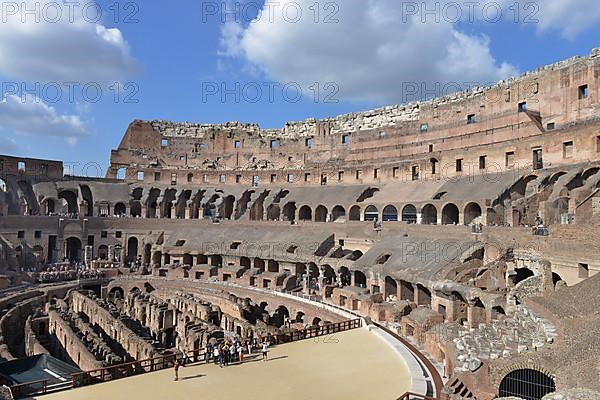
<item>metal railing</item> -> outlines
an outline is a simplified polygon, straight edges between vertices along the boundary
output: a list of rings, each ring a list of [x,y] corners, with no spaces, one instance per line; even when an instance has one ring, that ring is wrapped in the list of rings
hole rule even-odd
[[[397,400],[438,400],[435,398],[426,396],[414,393],[408,392],[398,398]]]
[[[10,388],[15,399],[19,399],[37,395],[41,395],[57,391],[67,390],[115,380],[151,372],[172,368],[177,357],[182,357],[183,353],[179,352],[175,354],[170,354],[148,359],[130,362],[94,370],[76,373],[71,375],[71,381],[53,383],[48,379],[15,385]],[[272,345],[285,344],[329,335],[362,327],[362,319],[354,319],[326,325],[313,327],[302,330],[268,336]],[[192,362],[199,362],[205,358],[206,348],[191,351],[186,353],[188,359]]]

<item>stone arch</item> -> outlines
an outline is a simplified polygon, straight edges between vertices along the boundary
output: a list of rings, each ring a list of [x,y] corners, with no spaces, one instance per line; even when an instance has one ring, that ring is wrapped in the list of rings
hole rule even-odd
[[[283,220],[286,221],[290,222],[295,221],[295,216],[297,207],[295,202],[289,202],[284,205],[283,212]]]
[[[398,215],[398,211],[396,207],[392,205],[387,205],[383,210],[382,216],[382,220],[385,222],[396,222],[399,220]]]
[[[107,260],[108,258],[108,246],[106,245],[100,245],[98,248],[98,257],[96,257],[100,260]]]
[[[431,292],[428,288],[423,285],[417,283],[417,287],[418,305],[429,306],[430,308],[431,304]]]
[[[410,224],[416,224],[417,220],[417,209],[414,205],[410,204],[407,205],[402,208],[402,222],[404,222]]]
[[[464,221],[465,225],[477,224],[482,222],[481,220],[482,214],[482,210],[479,204],[474,202],[471,202],[465,206],[464,213]]]
[[[45,213],[46,215],[50,215],[56,212],[56,203],[54,199],[50,198],[46,198],[42,203],[43,207],[44,205]]]
[[[67,204],[67,212],[70,214],[78,214],[78,205],[77,194],[74,192],[70,190],[63,190],[58,193],[58,198],[64,200]]]
[[[257,257],[255,258],[254,259],[254,268],[258,269],[262,272],[266,271],[265,270],[265,261],[262,259]]]
[[[367,281],[366,276],[362,271],[358,270],[354,271],[354,286],[362,288],[366,288]]]
[[[335,206],[332,210],[332,222],[336,222],[340,223],[345,222],[346,218],[346,212],[343,206],[339,205]]]
[[[114,207],[114,215],[119,216],[124,216],[126,213],[126,207],[124,203],[120,202],[118,203],[116,203]]]
[[[280,267],[278,262],[274,260],[268,260],[267,264],[267,268],[268,272],[276,273],[280,273],[279,272]]]
[[[390,299],[393,295],[393,297],[397,298],[398,294],[398,286],[396,280],[389,276],[385,277],[384,299],[385,300]]]
[[[449,203],[443,208],[442,213],[442,225],[458,225],[460,220],[460,212],[457,206],[453,203]]]
[[[565,171],[559,171],[555,173],[548,178],[548,184],[550,185],[554,185],[560,178],[561,177],[567,174],[567,172]]]
[[[188,253],[185,253],[183,256],[183,260],[182,260],[184,265],[192,266],[193,264],[193,256]]]
[[[512,280],[515,286],[521,282],[534,276],[536,276],[534,272],[528,268],[518,268],[516,269],[515,270],[516,274],[512,276]]]
[[[321,318],[317,317],[314,317],[312,322],[312,326],[315,327],[321,326],[320,325],[322,321]]]
[[[7,192],[8,190],[8,186],[5,180],[1,178],[0,179],[0,192]]]
[[[240,266],[246,268],[251,268],[251,262],[250,258],[246,257],[240,257]]]
[[[295,320],[293,320],[297,323],[304,323],[305,313],[301,311],[298,311],[296,314]]]
[[[120,287],[116,286],[112,288],[111,288],[108,294],[109,299],[124,299],[124,290]]]
[[[162,252],[160,251],[155,251],[152,256],[152,265],[156,265],[156,266],[160,267],[162,263]]]
[[[235,197],[232,195],[228,195],[230,196],[225,197],[221,206],[221,217],[227,220],[231,220],[233,215],[235,202]]]
[[[130,213],[131,216],[134,217],[141,217],[142,215],[142,207],[140,202],[138,201],[134,201],[131,206]]]
[[[284,324],[285,319],[290,317],[290,313],[286,306],[280,305],[275,311],[271,318],[271,325],[278,327],[276,328],[281,328]]]
[[[302,206],[299,211],[299,220],[302,221],[312,221],[312,210],[309,206],[305,205],[306,206]]]
[[[129,263],[135,262],[137,258],[138,248],[138,239],[135,237],[131,237],[128,239],[127,246],[127,252],[126,261]]]
[[[349,213],[349,220],[352,221],[360,221],[361,219],[361,207],[357,205],[356,205],[352,207],[351,206]]]
[[[72,262],[80,262],[82,253],[82,243],[80,239],[76,237],[70,237],[65,240],[65,255],[68,260]]]
[[[270,221],[275,221],[279,220],[281,215],[281,211],[279,205],[275,204],[271,204],[267,209],[267,220]]]
[[[430,225],[437,225],[438,216],[438,212],[436,207],[435,206],[431,204],[427,204],[422,208],[421,213],[421,224]]]
[[[157,216],[157,212],[158,206],[157,202],[158,198],[160,195],[160,189],[154,188],[152,188],[149,193],[146,205],[147,205],[146,214],[146,218],[156,218]]]
[[[364,220],[367,221],[371,221],[371,222],[380,220],[379,219],[379,212],[377,208],[373,205],[369,205],[365,210],[364,215]]]
[[[504,376],[499,385],[499,397],[509,397],[513,396],[529,400],[540,400],[548,394],[556,391],[556,384],[554,378],[549,374],[541,370],[530,368],[518,368],[513,370]]]
[[[321,205],[320,205],[316,208],[315,213],[315,222],[327,222],[328,214],[328,210],[325,206]]]
[[[85,216],[93,216],[94,205],[93,196],[91,190],[88,185],[80,185],[80,189],[83,200],[86,202],[87,206],[85,214]]]
[[[351,281],[352,275],[348,268],[344,266],[342,266],[339,270],[340,282],[343,286],[347,286],[351,284]]]
[[[152,245],[150,244],[145,244],[144,247],[143,261],[145,264],[149,264],[151,261],[151,251]]]
[[[333,284],[336,280],[336,276],[335,271],[331,266],[326,264],[321,267],[323,272],[323,276],[325,277],[327,285],[328,284]]]
[[[600,171],[600,167],[593,167],[588,169],[583,172],[582,177],[583,181],[586,181],[593,176],[599,173]]]

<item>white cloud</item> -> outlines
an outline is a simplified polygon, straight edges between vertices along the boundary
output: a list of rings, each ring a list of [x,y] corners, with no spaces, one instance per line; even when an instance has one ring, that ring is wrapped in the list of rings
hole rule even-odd
[[[243,28],[230,21],[222,28],[221,53],[233,57],[240,57],[261,69],[269,77],[283,83],[298,83],[311,96],[310,87],[317,82],[322,91],[329,81],[337,85],[339,92],[335,97],[341,100],[365,100],[389,102],[406,102],[413,97],[420,98],[431,92],[438,95],[473,82],[485,85],[516,74],[517,70],[509,64],[497,62],[491,53],[488,38],[461,32],[450,22],[430,20],[423,23],[420,16],[403,17],[401,3],[396,0],[346,0],[336,3],[340,7],[333,17],[338,23],[324,23],[323,19],[333,10],[321,10],[319,23],[315,23],[315,15],[311,10],[314,0],[294,0],[303,10],[303,17],[294,23],[283,17],[282,9],[292,0],[283,0],[277,12],[264,7],[262,16]],[[420,88],[417,94],[410,96],[416,85]]]
[[[500,0],[506,16],[510,19],[526,25],[534,25],[539,32],[543,32],[555,30],[560,32],[565,37],[572,39],[586,30],[596,26],[600,23],[600,10],[597,0],[539,0],[535,1],[529,0]],[[519,14],[515,14],[515,4],[519,4]],[[488,2],[493,0],[485,0]]]
[[[78,115],[60,115],[56,112],[55,108],[48,105],[38,98],[33,96],[28,96],[24,98],[12,95],[9,95],[0,102],[0,130],[25,135],[47,136],[63,138],[69,143],[73,143],[75,138],[84,137],[88,135],[85,124]]]
[[[84,7],[94,0],[80,0],[80,5],[71,11],[63,5],[60,16],[54,11],[59,2],[52,0],[27,0],[13,3],[18,8],[2,15],[3,20],[0,24],[0,70],[5,77],[33,82],[76,82],[85,84],[89,82],[106,83],[122,81],[133,74],[138,70],[138,65],[130,54],[129,46],[119,29],[114,28],[110,29],[90,19],[95,17],[91,7],[86,14]],[[24,14],[25,7],[29,10],[39,10],[34,14]],[[102,10],[106,15],[111,10]]]

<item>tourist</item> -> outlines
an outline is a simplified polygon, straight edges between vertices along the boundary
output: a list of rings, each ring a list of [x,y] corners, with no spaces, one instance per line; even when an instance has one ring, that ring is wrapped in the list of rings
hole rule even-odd
[[[248,355],[251,356],[252,354],[252,340],[248,340],[247,345]]]
[[[243,347],[241,344],[237,346],[238,359],[239,363],[243,363]]]
[[[180,363],[178,359],[176,357],[174,364],[174,370],[175,376],[174,381],[178,381],[179,380],[179,376],[178,372],[180,367]]]
[[[205,350],[205,363],[208,364],[209,364],[211,356],[213,353],[213,349],[211,344],[208,344]]]
[[[231,345],[229,350],[230,354],[230,362],[232,363],[236,361],[237,351],[237,345],[233,344],[234,345]]]
[[[214,346],[213,353],[213,355],[215,366],[218,362],[220,365],[220,353],[219,348],[218,346]]]
[[[262,360],[264,361],[268,361],[268,348],[269,344],[266,338],[265,338],[262,344]]]

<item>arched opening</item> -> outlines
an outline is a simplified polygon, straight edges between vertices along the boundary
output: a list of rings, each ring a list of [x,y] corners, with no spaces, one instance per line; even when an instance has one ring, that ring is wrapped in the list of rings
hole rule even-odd
[[[54,200],[52,199],[46,199],[44,203],[45,203],[45,207],[46,215],[50,215],[55,213],[56,211],[56,204]]]
[[[127,248],[127,254],[126,261],[129,263],[135,262],[137,258],[138,248],[138,239],[135,237],[131,237],[128,239]]]
[[[458,207],[454,204],[450,203],[445,206],[442,211],[442,224],[445,225],[458,225],[459,221],[459,211]]]
[[[366,279],[366,275],[362,272],[358,270],[354,272],[354,286],[361,288],[366,288],[367,281]]]
[[[411,302],[413,302],[415,298],[414,293],[414,286],[409,282],[402,280],[400,282],[401,289],[400,292],[400,300],[407,300]]]
[[[343,206],[338,205],[333,208],[332,213],[332,222],[342,223],[345,222],[346,218],[346,212]]]
[[[593,176],[597,174],[600,172],[600,168],[596,167],[594,167],[585,171],[582,175],[583,182],[584,181],[586,181]]]
[[[302,221],[312,221],[312,209],[308,206],[302,206],[299,211],[299,220]]]
[[[530,369],[519,369],[511,372],[503,378],[500,384],[499,393],[499,397],[517,397],[526,400],[540,400],[548,394],[556,391],[556,386],[553,378],[539,371]]]
[[[223,260],[222,256],[218,255],[213,255],[211,256],[210,257],[211,265],[217,267],[222,267],[223,265]]]
[[[421,306],[431,306],[431,291],[427,288],[424,286],[418,283],[417,287],[418,305]]]
[[[82,244],[81,240],[75,237],[71,237],[66,240],[66,250],[65,255],[68,260],[72,262],[80,262],[81,260]]]
[[[389,301],[393,301],[397,299],[398,288],[397,283],[394,279],[389,276],[386,276],[385,281],[385,297],[384,299]]]
[[[295,318],[295,322],[298,323],[304,323],[304,319],[305,315],[302,311],[298,311]]]
[[[134,217],[138,218],[142,216],[142,210],[141,203],[138,201],[136,201],[132,203],[130,211],[131,216]]]
[[[279,264],[277,261],[273,260],[268,260],[267,266],[268,270],[268,272],[277,273],[279,272]]]
[[[88,185],[80,185],[80,189],[82,196],[83,199],[86,203],[87,207],[86,208],[85,216],[93,216],[93,213],[94,205],[92,193]]]
[[[274,327],[280,328],[284,325],[285,319],[290,317],[289,311],[285,306],[281,305],[276,310],[271,318],[271,325],[276,326]]]
[[[271,204],[267,209],[267,220],[270,221],[277,221],[280,219],[280,215],[281,213],[279,205],[275,204]]]
[[[200,254],[201,255],[197,255],[196,258],[197,265],[208,265],[208,258],[206,255]]]
[[[308,264],[308,274],[311,280],[316,280],[319,276],[319,270],[316,264],[311,262],[311,263]]]
[[[222,204],[221,209],[221,215],[224,219],[229,220],[231,220],[233,214],[235,201],[235,197],[230,195],[225,198]]]
[[[478,224],[482,223],[482,211],[480,206],[476,203],[469,203],[465,208],[464,213],[465,225]]]
[[[315,213],[315,222],[327,222],[328,212],[327,208],[322,205],[320,205],[316,208]]]
[[[313,327],[317,327],[320,326],[320,325],[322,321],[319,317],[315,317],[314,319],[313,317],[312,325]]]
[[[438,218],[437,214],[437,210],[435,206],[431,204],[427,204],[422,208],[421,215],[421,223],[427,225],[436,225],[437,223]]]
[[[512,280],[514,284],[515,285],[535,275],[534,272],[527,268],[520,268],[515,270],[515,274],[512,276]]]
[[[96,257],[100,260],[107,260],[108,258],[108,246],[106,245],[100,245],[98,249],[98,257]]]
[[[290,222],[295,221],[295,216],[297,207],[296,206],[295,202],[290,202],[285,205],[283,209],[283,217],[284,221],[286,221]]]
[[[560,282],[566,283],[563,279],[558,273],[554,272],[552,273],[552,277],[553,285],[555,286]]]
[[[417,210],[415,206],[411,204],[407,204],[403,209],[402,212],[402,222],[410,224],[416,224],[417,222]]]
[[[8,187],[5,181],[1,178],[0,179],[0,192],[6,192],[8,191]]]
[[[67,206],[67,211],[68,213],[73,215],[77,215],[78,213],[77,195],[74,192],[70,191],[64,190],[60,192],[59,191],[58,197],[66,202]]]
[[[265,270],[265,261],[259,258],[255,258],[254,261],[254,267],[262,272],[266,271]]]
[[[118,203],[116,203],[114,207],[114,215],[118,216],[120,217],[125,215],[126,213],[126,207],[124,203],[120,202]]]
[[[110,301],[113,302],[116,300],[120,300],[124,299],[124,292],[122,288],[120,287],[114,287],[109,291],[108,296]]]
[[[147,201],[146,205],[147,203],[146,217],[149,218],[156,218],[157,216],[157,200],[160,195],[160,189],[153,188],[152,190],[151,188]]]
[[[151,260],[151,244],[147,244],[144,246],[144,250],[143,259],[144,264],[149,264]]]
[[[360,221],[361,219],[361,210],[360,206],[356,206],[351,207],[349,213],[349,220],[352,221]]]
[[[396,207],[392,205],[387,205],[383,210],[383,217],[382,217],[384,222],[397,222],[398,220],[398,211]]]
[[[251,268],[251,262],[250,258],[246,257],[241,257],[240,260],[240,266],[246,268]]]
[[[187,253],[183,255],[183,264],[188,266],[192,266],[193,264],[193,256]]]
[[[374,221],[378,221],[379,219],[379,212],[378,210],[375,206],[371,205],[365,209],[364,220],[367,221],[373,222]]]
[[[329,284],[330,285],[335,283],[336,279],[336,275],[334,269],[329,265],[324,265],[320,268],[322,268],[323,275],[325,278],[325,284]]]
[[[342,286],[347,286],[351,284],[351,278],[352,274],[351,273],[347,267],[341,267],[339,271],[340,277],[340,282]]]

